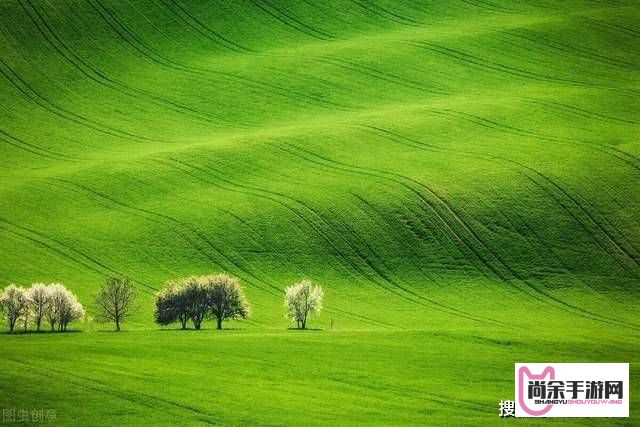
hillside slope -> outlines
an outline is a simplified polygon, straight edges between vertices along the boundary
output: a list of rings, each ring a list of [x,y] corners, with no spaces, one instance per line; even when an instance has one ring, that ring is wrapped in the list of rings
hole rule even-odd
[[[135,280],[144,296],[136,327],[151,327],[151,294],[169,278],[226,270],[242,278],[255,309],[252,324],[282,329],[281,288],[299,278],[310,277],[327,287],[327,312],[321,320],[354,329],[414,327],[428,320],[432,324],[526,325],[529,321],[553,323],[561,315],[637,331],[640,321],[631,307],[637,303],[640,272],[640,121],[640,46],[639,11],[635,2],[533,2],[295,1],[179,2],[171,0],[113,1],[0,1],[0,245],[0,282],[63,281],[91,307],[91,297],[106,274],[127,274]]]

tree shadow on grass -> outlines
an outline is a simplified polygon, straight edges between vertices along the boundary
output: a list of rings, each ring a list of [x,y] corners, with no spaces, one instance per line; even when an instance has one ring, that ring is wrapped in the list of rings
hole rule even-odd
[[[308,331],[313,332],[324,331],[324,329],[322,328],[307,328],[303,329],[294,327],[290,327],[286,329],[290,331],[296,331],[303,332]]]
[[[244,328],[225,328],[218,330],[220,329],[214,328],[200,328],[202,329],[188,328],[184,329],[180,328],[162,328],[158,329],[154,329],[158,331],[180,332],[180,331],[184,332],[193,331],[191,332],[212,331],[217,332],[217,331],[221,332],[226,331],[245,331],[248,329]]]
[[[60,332],[60,331],[41,330],[41,331],[28,330],[28,331],[21,330],[19,331],[12,331],[14,332],[6,331],[0,332],[1,335],[13,336],[30,335],[59,335],[81,333],[84,331],[80,330],[69,330]]]

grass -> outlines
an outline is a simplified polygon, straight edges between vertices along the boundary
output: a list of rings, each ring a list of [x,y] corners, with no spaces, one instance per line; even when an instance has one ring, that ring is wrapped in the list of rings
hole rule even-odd
[[[629,351],[630,337],[603,335],[595,345],[592,337],[570,338],[560,341],[552,335],[541,337],[535,333],[489,330],[463,331],[424,328],[420,330],[347,332],[317,331],[185,331],[175,330],[69,334],[62,337],[47,334],[8,337],[12,340],[11,347],[0,350],[7,367],[0,374],[3,384],[14,379],[15,372],[20,372],[21,381],[14,384],[19,401],[2,402],[24,407],[54,407],[60,424],[162,424],[199,425],[209,423],[236,424],[360,424],[364,422],[377,425],[418,424],[477,424],[497,423],[497,402],[513,395],[513,360],[544,360],[550,353],[556,361],[583,361],[638,360]],[[637,406],[638,386],[635,375],[631,383],[632,403]],[[581,425],[584,421],[563,419],[557,425]],[[28,359],[17,354],[29,354]]]
[[[513,397],[513,363],[521,361],[607,361],[631,362],[632,418],[637,406],[640,249],[640,185],[638,8],[634,2],[326,1],[175,2],[171,0],[0,3],[0,284],[61,281],[76,293],[94,318],[93,296],[107,275],[126,274],[137,282],[140,308],[121,335],[106,333],[109,327],[89,320],[74,326],[81,334],[0,335],[2,361],[0,407],[52,407],[62,424],[196,424],[213,421],[224,424],[485,424],[497,422],[497,401]],[[241,278],[253,308],[253,318],[219,334],[160,330],[152,322],[152,294],[169,278],[226,271]],[[318,331],[290,332],[282,310],[282,289],[305,276],[326,288],[326,311],[310,325]]]

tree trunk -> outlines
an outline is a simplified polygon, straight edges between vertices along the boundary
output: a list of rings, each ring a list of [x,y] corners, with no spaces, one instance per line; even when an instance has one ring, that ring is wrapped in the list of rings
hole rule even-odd
[[[222,329],[222,318],[218,318],[217,321],[217,329],[220,330]]]
[[[36,324],[36,331],[39,332],[40,330],[41,323],[41,319],[37,319]]]
[[[116,331],[120,331],[120,322],[118,318],[117,317],[115,321],[116,325]]]

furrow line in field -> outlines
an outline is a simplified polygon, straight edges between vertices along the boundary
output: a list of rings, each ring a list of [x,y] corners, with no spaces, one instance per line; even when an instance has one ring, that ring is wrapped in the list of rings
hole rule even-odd
[[[107,196],[103,196],[102,194],[80,184],[63,179],[55,178],[51,178],[45,183],[51,186],[63,190],[67,192],[71,192],[85,199],[88,195],[92,197],[92,201],[105,208],[111,211],[119,211],[142,219],[164,227],[169,228],[183,240],[188,244],[196,249],[202,255],[202,250],[189,236],[173,227],[166,227],[166,224],[156,221],[141,213],[129,208],[128,205],[122,204]],[[165,273],[174,274],[170,269],[164,269]],[[211,261],[208,257],[207,259]]]
[[[425,41],[419,42],[404,42],[407,44],[451,58],[464,64],[468,64],[477,68],[490,70],[511,75],[518,77],[540,81],[548,83],[550,82],[568,84],[583,87],[595,87],[592,83],[545,75],[531,71],[525,70],[484,59],[473,55]]]
[[[640,167],[636,163],[639,159],[632,155],[623,151],[607,145],[600,145],[594,142],[580,140],[573,138],[563,138],[544,134],[503,124],[478,116],[471,114],[449,109],[442,110],[430,110],[431,114],[461,118],[466,121],[486,128],[517,136],[537,139],[556,143],[587,147],[615,158],[627,164],[636,170],[640,170]],[[633,158],[633,161],[619,156],[620,155]]]
[[[640,31],[620,25],[620,24],[617,25],[596,19],[588,17],[582,17],[583,20],[592,25],[602,28],[615,31],[624,34],[633,38],[640,38]]]
[[[470,245],[464,240],[452,229],[450,225],[437,211],[430,202],[423,198],[421,194],[410,187],[396,180],[391,179],[391,181],[402,186],[418,196],[423,203],[429,207],[431,213],[436,215],[442,224],[453,234],[455,238],[463,244],[475,254],[491,272],[504,281],[509,281],[496,270]],[[323,167],[338,170],[345,172],[369,176],[380,179],[384,181],[385,177],[369,172],[355,171],[339,167],[331,167],[299,154],[281,147],[278,147],[283,151],[287,152],[293,156],[299,157],[311,163],[314,163]],[[411,294],[420,299],[425,300],[433,304],[442,304],[414,292],[385,275],[378,274],[391,284]],[[288,144],[291,147],[303,151],[307,151],[295,146]],[[492,322],[499,323],[498,321],[491,319]],[[483,274],[486,273],[480,269],[479,271]],[[445,306],[450,310],[452,307]],[[486,278],[491,279],[488,275]]]
[[[358,0],[351,0],[351,2],[355,4],[361,8],[369,12],[373,15],[378,16],[382,18],[402,25],[409,26],[420,27],[424,25],[424,23],[402,16],[378,5],[371,2],[367,3],[366,1]]]
[[[525,169],[538,175],[561,190],[561,189],[556,183],[532,168],[512,160],[493,155],[484,155],[480,153],[470,152],[466,152],[429,145],[396,133],[383,129],[371,126],[363,126],[366,128],[375,130],[388,139],[393,140],[399,143],[408,143],[417,148],[451,152],[461,156],[471,157],[492,162],[516,165],[515,172],[522,173],[521,169]],[[593,214],[589,214],[582,205],[581,205],[563,189],[562,193],[565,198],[569,198],[579,209],[583,210],[585,214],[589,216],[592,222],[599,226],[599,223],[593,218]],[[584,223],[572,213],[568,211],[573,218],[581,225],[588,234],[591,234],[597,244],[599,244],[598,240],[593,237],[592,233]],[[532,180],[530,176],[525,173],[525,176],[546,193],[544,194],[551,195],[545,187],[541,186],[539,182]],[[618,247],[619,245],[600,224],[600,231],[606,235],[608,239]],[[553,198],[564,210],[567,207],[554,197]],[[608,255],[615,259],[615,256],[602,247],[601,247]],[[624,234],[614,228],[617,233],[623,235]],[[402,140],[392,139],[393,136]],[[626,254],[630,259],[635,258]],[[627,252],[624,249],[620,248],[623,252]]]
[[[325,163],[329,160],[294,145],[286,144],[295,149],[320,158],[323,162],[318,161],[287,149],[279,147],[282,150],[292,155],[323,167],[341,171],[353,174],[362,175],[376,178],[383,181],[389,181],[399,185],[418,197],[421,202],[426,214],[435,216],[450,235],[458,241],[474,254],[489,271],[502,280],[507,281],[507,279],[489,263],[485,259],[478,251],[455,231],[450,224],[435,207],[435,206],[414,189],[404,183],[393,178],[378,174],[374,169],[373,173],[371,170],[357,167],[352,167],[348,165],[344,166],[339,162],[331,160],[329,163],[337,163],[339,166],[330,166]],[[488,279],[493,279],[486,274],[486,270],[478,269]]]
[[[291,212],[305,223],[327,242],[342,259],[346,260],[351,267],[360,275],[375,282],[375,278],[361,271],[357,265],[351,261],[351,257],[345,257],[340,250],[335,245],[331,239],[310,220],[305,217],[302,213],[285,202],[275,198],[275,196],[280,196],[287,199],[284,195],[266,190],[243,186],[216,175],[214,170],[205,171],[196,167],[197,170],[209,177],[214,177],[217,181],[206,180],[194,174],[187,169],[182,169],[186,166],[190,169],[195,169],[192,165],[185,165],[183,162],[179,162],[180,166],[163,161],[157,160],[158,163],[174,168],[177,168],[197,181],[202,181],[209,184],[213,184],[222,189],[243,194],[266,199],[271,201],[283,207]],[[362,322],[362,318],[374,323],[384,323],[362,316],[358,316]],[[277,284],[271,284],[272,287],[280,290]],[[395,293],[402,298],[406,298],[404,295]],[[222,185],[219,180],[226,184]],[[170,160],[176,162],[175,158]],[[416,302],[410,299],[408,300],[415,303]],[[265,278],[264,282],[269,283]]]
[[[232,210],[221,207],[216,207],[221,211],[231,217],[245,228],[249,229],[250,232],[243,231],[243,236],[254,244],[258,246],[263,250],[265,249],[263,244],[259,239],[263,237],[263,235],[245,219],[238,215],[233,212]]]
[[[640,121],[620,118],[605,114],[588,110],[571,105],[562,103],[557,101],[543,100],[532,98],[526,100],[532,104],[537,104],[547,108],[554,108],[558,110],[573,114],[579,117],[588,118],[595,118],[605,122],[616,122],[624,124],[635,125],[640,124]]]
[[[370,67],[355,63],[350,61],[337,58],[327,57],[313,57],[316,61],[338,67],[350,71],[356,72],[403,87],[431,94],[446,95],[451,94],[440,88],[433,88],[412,80],[404,78],[388,72],[383,72]]]
[[[18,225],[0,217],[0,222],[7,225],[0,225],[0,229],[15,235],[39,245],[57,254],[63,258],[67,259],[87,269],[103,276],[111,275],[124,276],[123,273],[88,255],[75,249],[71,246],[51,237],[45,235],[33,229]],[[142,281],[137,282],[154,291],[156,290],[153,286]],[[69,255],[74,253],[74,256]]]
[[[451,109],[443,109],[441,110],[430,110],[431,113],[435,115],[441,115],[457,117],[477,125],[493,130],[497,130],[509,134],[522,137],[534,138],[546,141],[553,142],[570,141],[553,136],[515,127],[501,123],[479,116],[464,112]]]
[[[33,4],[29,3],[30,9],[21,1],[20,5],[43,37],[72,67],[98,85],[106,87],[137,100],[143,99],[154,104],[171,110],[177,113],[187,115],[196,118],[205,122],[217,125],[223,124],[237,126],[241,126],[239,124],[217,116],[197,110],[184,104],[161,97],[144,90],[133,87],[122,82],[109,77],[103,72],[95,68],[86,61],[73,52],[51,28],[44,17],[38,11]]]
[[[585,310],[581,309],[552,296],[548,292],[541,290],[536,286],[523,277],[515,270],[510,267],[505,263],[496,255],[493,256],[512,274],[521,282],[525,284],[536,292],[540,293],[556,302],[576,310],[586,313],[591,316],[598,316],[595,320],[604,321],[606,320],[606,323],[617,322],[623,326],[635,329],[640,329],[637,325],[611,318]],[[505,162],[510,162],[509,160],[495,156],[489,156],[489,158],[484,157],[487,160],[491,160],[496,161],[497,160]],[[419,146],[421,143],[397,134],[395,134],[397,137],[414,142],[414,146]],[[526,175],[536,186],[540,187],[540,184],[527,175]],[[617,258],[603,248],[603,250],[611,256],[615,261]],[[580,224],[584,226],[584,224],[574,217]],[[453,152],[458,150],[449,150]],[[433,146],[429,147],[433,149]],[[543,190],[546,190],[542,187]]]
[[[469,251],[462,242],[456,243],[457,239],[448,232],[441,232],[437,237],[434,231],[442,229],[441,222],[438,218],[434,218],[420,206],[405,204],[401,206],[406,210],[396,222],[386,219],[390,212],[386,209],[379,208],[364,197],[352,192],[352,196],[358,200],[372,219],[376,217],[380,219],[380,224],[385,225],[390,228],[389,237],[395,241],[398,246],[408,248],[417,262],[413,264],[427,281],[438,285],[442,285],[439,272],[441,270],[453,271],[469,275],[478,272],[488,279],[492,280],[485,271],[474,264],[476,258],[474,253]],[[465,257],[463,262],[458,261],[442,262],[434,259],[427,261],[423,253],[417,250],[417,245],[409,242],[397,233],[398,223],[402,224],[402,229],[411,235],[416,242],[430,242],[441,246],[442,252],[455,256],[448,251],[452,249],[456,251],[456,254]],[[451,245],[446,246],[444,240],[449,238]],[[435,270],[426,266],[438,265]],[[417,208],[420,212],[414,211],[413,207]],[[430,236],[432,240],[427,241]],[[427,271],[422,267],[427,267]]]
[[[293,101],[348,111],[352,110],[348,106],[330,101],[317,96],[306,94],[302,92],[264,81],[258,80],[232,73],[186,65],[168,58],[149,46],[119,19],[114,13],[98,0],[94,0],[97,5],[89,3],[100,15],[103,19],[126,43],[153,63],[177,71],[204,78],[208,82],[207,76],[216,76],[225,78],[231,81],[263,91],[267,91]],[[246,127],[252,127],[247,123],[241,123]]]
[[[78,160],[78,159],[63,155],[55,152],[27,142],[21,139],[15,137],[0,129],[0,141],[17,148],[31,153],[40,156],[57,161],[65,161],[65,162]]]
[[[462,2],[471,6],[479,9],[484,10],[495,13],[495,12],[500,13],[509,13],[510,10],[506,8],[496,6],[495,4],[488,2],[477,0],[461,0]]]
[[[215,185],[224,190],[265,199],[283,207],[292,213],[312,229],[328,243],[337,254],[343,256],[341,251],[326,234],[319,229],[317,225],[300,213],[300,211],[289,204],[275,197],[276,196],[283,197],[282,193],[277,193],[265,190],[257,190],[251,187],[246,187],[229,180],[218,175],[215,170],[204,170],[198,166],[187,164],[174,158],[170,158],[169,161],[155,160],[162,165],[177,169],[197,181]],[[199,172],[208,177],[209,179],[204,178],[194,173],[194,170]],[[357,272],[357,265],[351,264]]]
[[[502,33],[514,38],[527,41],[541,46],[547,48],[554,49],[568,55],[572,55],[584,59],[592,60],[598,62],[627,69],[636,70],[640,68],[639,64],[626,61],[622,59],[612,58],[578,46],[571,46],[555,41],[549,39],[539,34],[535,34],[530,31],[522,29],[513,29],[509,30],[503,30]],[[522,50],[522,45],[513,43],[514,46],[519,46]]]
[[[544,180],[560,193],[574,205],[576,206],[581,213],[587,217],[590,222],[594,224],[601,233],[614,248],[632,262],[636,267],[640,267],[640,263],[638,261],[636,256],[632,256],[629,252],[620,245],[617,241],[594,216],[594,214],[589,212],[579,201],[561,186],[541,172],[523,164],[512,160],[504,159],[518,165],[522,168],[529,170]],[[628,269],[628,268],[625,264],[621,264],[625,270],[629,271],[638,277],[638,273]],[[605,248],[602,249],[613,258],[617,260],[618,258]],[[618,230],[614,230],[621,234]]]
[[[540,289],[529,281],[521,277],[519,273],[513,269],[496,254],[487,245],[479,236],[458,214],[444,198],[425,185],[411,178],[399,174],[343,164],[349,168],[357,169],[364,169],[373,175],[381,178],[386,175],[395,176],[403,180],[408,181],[432,194],[457,223],[479,243],[498,263],[504,269],[513,277],[526,286],[526,288],[516,287],[517,290],[541,302],[546,302],[557,308],[568,311],[586,318],[606,323],[619,325],[634,329],[640,329],[640,327],[615,320],[611,320],[606,317],[575,306],[557,298],[545,291]],[[325,162],[343,165],[341,162],[329,159],[296,146],[296,149],[324,160]],[[405,184],[397,180],[393,181],[408,188],[422,200],[426,203],[429,203],[420,192]],[[486,263],[487,266],[507,283],[514,283],[499,272],[490,264]]]
[[[364,254],[356,248],[337,230],[315,210],[309,207],[310,210],[332,229],[334,233],[342,238],[350,249],[356,253],[365,263],[373,271],[386,282],[397,287],[407,293],[419,299],[442,308],[446,310],[450,310],[457,313],[461,316],[478,321],[483,321],[496,324],[503,326],[507,325],[493,319],[483,318],[440,303],[432,299],[418,293],[410,289],[410,285],[405,283],[404,285],[392,277],[391,273],[388,274],[384,271],[392,271],[385,264],[385,263],[373,250],[368,243],[362,239],[361,240],[367,248],[367,252]],[[378,259],[384,268],[381,269],[371,262],[366,254],[371,254]],[[351,234],[356,235],[353,231]]]
[[[464,119],[465,118],[476,124],[508,133],[512,133],[519,136],[527,136],[559,143],[576,144],[594,149],[614,157],[628,164],[636,169],[640,170],[640,168],[633,162],[623,158],[595,144],[579,141],[574,139],[558,138],[541,134],[535,132],[514,128],[510,126],[501,124],[493,121],[469,114],[451,110],[444,110],[440,111],[434,110],[433,113],[438,114],[454,114]],[[597,225],[606,236],[610,240],[618,247],[620,246],[616,241],[598,222],[591,218],[592,221]],[[637,264],[637,261],[626,253],[621,247],[620,249]],[[579,205],[575,200],[571,200],[574,204]],[[587,211],[581,206],[579,206],[581,210]],[[504,161],[509,161],[511,160],[499,158]],[[570,197],[565,191],[564,196]],[[614,230],[618,233],[621,234],[618,230]],[[617,152],[621,150],[611,150]],[[629,153],[622,152],[624,155]],[[496,155],[491,157],[498,158]],[[629,154],[628,156],[634,158]],[[525,166],[518,164],[522,167]]]
[[[42,241],[23,233],[16,231],[4,226],[0,225],[0,229],[6,232],[14,235],[43,247],[55,253],[65,259],[67,259],[81,266],[98,274],[105,276],[108,274],[94,266],[70,256],[63,250],[58,249]]]
[[[221,258],[234,268],[230,269],[239,271],[254,279],[259,283],[263,282],[258,277],[241,266],[229,256],[224,253],[213,244],[208,237],[194,226],[167,215],[127,204],[103,193],[97,191],[93,189],[64,179],[54,178],[56,180],[70,187],[80,188],[86,192],[127,210],[130,212],[136,212],[138,216],[142,216],[151,221],[157,224],[162,224],[170,226],[173,231],[176,232],[175,225],[184,231],[176,233],[188,241],[191,245],[214,264],[222,266],[220,262]],[[202,243],[220,257],[218,258],[212,257],[201,245],[197,244],[196,239]],[[272,291],[261,286],[245,278],[242,279],[252,284],[257,288],[275,295]],[[189,234],[197,239],[190,238]]]
[[[495,325],[513,327],[513,326],[494,319],[466,312],[445,304],[439,302],[435,300],[416,293],[412,292],[415,296],[446,309],[454,311],[462,315],[472,316],[480,320],[486,321]],[[351,230],[351,234],[355,236],[367,247],[368,253],[370,253],[376,257],[387,272],[393,270],[387,266],[383,258],[376,254],[372,247],[364,240]],[[376,214],[391,226],[394,226],[384,218],[370,202],[360,196],[354,194],[355,197]],[[424,272],[420,265],[418,268],[423,276],[424,276],[429,280],[438,283],[438,280]],[[396,281],[392,279],[388,279],[389,282],[397,285]],[[411,245],[414,256],[418,257],[417,253]],[[399,278],[408,288],[410,284]],[[349,227],[345,224],[345,228]]]
[[[605,248],[590,230],[583,220],[581,220],[558,199],[537,181],[527,174],[522,174],[522,169],[525,169],[536,174],[544,178],[546,182],[558,187],[555,190],[562,189],[554,182],[534,169],[512,160],[493,155],[484,155],[480,153],[469,152],[439,147],[427,144],[390,131],[388,130],[366,125],[365,128],[377,130],[384,137],[390,140],[403,144],[408,144],[416,148],[425,149],[432,151],[437,150],[451,152],[459,156],[470,157],[492,162],[499,164],[515,165],[515,171],[524,176],[551,198],[577,222],[602,250],[606,253],[626,270],[635,275],[638,273],[630,271],[626,265],[621,264],[617,257]],[[560,192],[565,198],[569,198],[571,202],[584,212],[594,224],[598,225],[601,232],[618,248],[629,258],[637,264],[637,257],[629,254],[593,217],[593,214],[589,214],[583,206],[581,205],[564,190]],[[614,230],[618,234],[624,237],[623,233],[613,227],[609,224]],[[602,218],[605,222],[607,218]],[[393,139],[394,137],[402,140]]]
[[[193,165],[188,165],[176,159],[170,160],[181,165],[180,170],[197,180],[212,183],[212,181],[204,179],[184,169],[186,167],[200,172],[226,184],[225,186],[217,182],[218,186],[228,191],[232,191],[257,197],[267,199],[283,207],[291,212],[308,226],[327,243],[340,258],[346,261],[359,275],[377,283],[377,279],[369,273],[363,270],[347,255],[335,244],[334,240],[313,221],[307,217],[294,207],[281,199],[296,203],[302,208],[306,210],[307,208],[297,200],[283,194],[251,186],[251,187],[242,185],[221,177],[210,168],[205,170]],[[401,293],[396,292],[391,289],[397,296],[403,297]],[[408,301],[416,302],[409,298]],[[387,286],[384,288],[390,290]],[[357,256],[358,254],[352,251]],[[365,264],[367,263],[361,259]]]
[[[184,67],[157,54],[150,49],[112,13],[112,11],[104,6],[99,0],[95,0],[95,4],[90,0],[86,1],[100,16],[105,23],[118,35],[120,39],[153,63],[178,71],[187,72],[192,72],[188,68]]]
[[[366,208],[361,210],[376,224],[377,228],[380,222],[392,228],[394,223],[388,220],[379,210],[375,205],[360,195],[352,192],[352,196],[358,200],[360,204]],[[347,229],[352,237],[366,247],[368,252],[374,256],[386,271],[392,271],[385,261],[383,257],[380,257],[367,241],[358,233],[349,227],[347,223],[343,221],[342,226]],[[389,237],[400,246],[406,246],[411,252],[417,260],[419,256],[414,244],[408,244],[399,237],[395,233],[391,232]],[[422,275],[430,282],[438,283],[437,279],[423,270],[420,264],[417,267]],[[412,231],[414,230],[408,230],[416,240],[420,240]]]
[[[273,0],[256,0],[268,5],[272,9],[282,16],[283,16],[289,21],[294,22],[301,27],[305,28],[312,32],[319,34],[327,38],[327,40],[337,39],[338,37],[325,31],[313,26],[306,23],[302,20],[294,16],[286,11],[288,9],[282,10],[284,9],[278,7],[271,2]]]
[[[40,93],[5,62],[0,57],[0,72],[11,84],[14,87],[27,98],[53,115],[60,118],[105,134],[114,137],[136,142],[171,142],[160,139],[153,139],[121,130],[88,118],[73,112],[54,103]]]
[[[251,240],[256,244],[261,245],[261,243],[253,237],[261,234],[255,229],[243,218],[229,210],[221,208],[220,209],[232,217],[241,224],[249,229],[253,233],[244,233],[245,237]],[[335,309],[327,309],[328,312],[334,311],[361,321],[365,321],[365,323],[378,324],[387,327],[398,328],[398,326],[366,317],[347,312],[347,311],[333,308]]]
[[[220,181],[225,182],[229,185],[236,187],[235,191],[251,194],[260,197],[266,197],[293,212],[319,235],[346,261],[362,276],[400,297],[421,305],[422,301],[437,306],[433,308],[451,315],[455,315],[479,322],[487,322],[500,323],[492,319],[482,319],[456,309],[444,305],[416,293],[392,279],[373,264],[347,240],[324,218],[314,209],[302,201],[283,194],[252,186],[245,186],[220,177],[213,169],[203,166],[206,170],[193,165],[188,165],[175,159],[171,159],[175,162],[179,162],[185,167],[189,167],[208,175],[214,176]],[[332,235],[338,236],[344,243],[351,253],[355,254],[373,274],[363,270],[338,248],[330,237],[302,213],[285,202],[260,194],[265,193],[299,204],[305,211],[310,212],[330,230]],[[418,299],[417,301],[404,295],[379,281],[378,276],[391,285]],[[453,310],[456,314],[445,310]]]
[[[335,39],[335,36],[310,26],[301,21],[296,18],[294,18],[274,6],[266,0],[251,0],[252,3],[266,14],[270,16],[280,23],[297,31],[319,40],[328,41]]]
[[[237,52],[252,52],[254,51],[224,36],[218,32],[213,30],[207,25],[186,10],[182,3],[172,0],[160,0],[169,10],[183,22],[196,31],[208,39],[213,41],[217,44],[230,50]],[[176,12],[177,9],[180,13]]]

